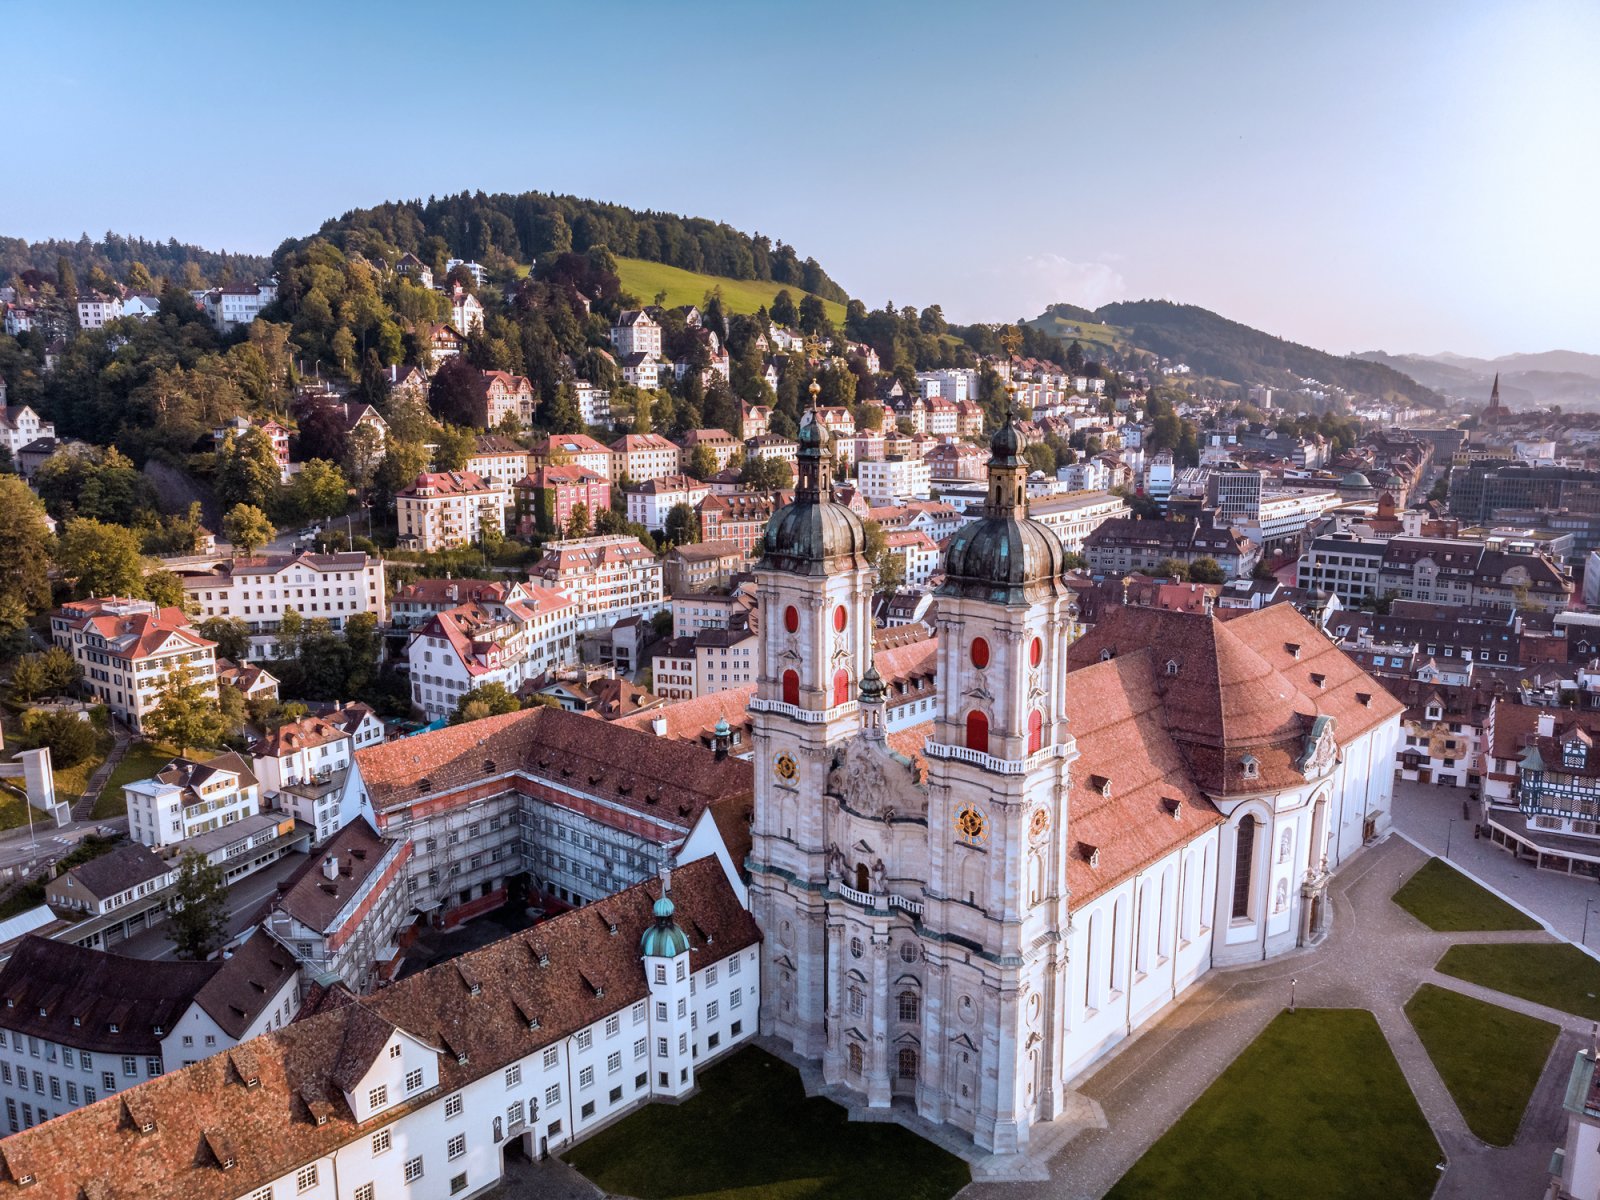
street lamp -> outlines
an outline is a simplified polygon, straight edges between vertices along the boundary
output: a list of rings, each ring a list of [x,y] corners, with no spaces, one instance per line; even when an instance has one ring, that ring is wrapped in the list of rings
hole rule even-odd
[[[1291,991],[1289,1011],[1292,1014],[1296,1012],[1296,1007],[1295,994],[1297,982],[1297,977],[1291,977],[1290,982]]]
[[[1589,920],[1593,907],[1593,902],[1586,900],[1585,905],[1585,911],[1583,929],[1581,940],[1581,944],[1587,946],[1587,932]]]
[[[1451,838],[1453,833],[1454,817],[1447,819],[1447,839],[1446,852],[1445,856],[1448,861],[1450,857]]]

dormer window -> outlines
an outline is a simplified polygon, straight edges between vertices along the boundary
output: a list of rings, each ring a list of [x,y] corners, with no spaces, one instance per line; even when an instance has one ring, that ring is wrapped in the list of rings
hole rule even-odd
[[[1580,740],[1573,739],[1564,744],[1563,751],[1563,765],[1568,767],[1582,769],[1586,764],[1586,748]]]
[[[1179,663],[1174,659],[1169,659],[1165,664],[1165,673],[1167,677],[1176,677],[1179,672]]]
[[[1259,775],[1259,762],[1254,756],[1246,755],[1240,760],[1240,771],[1242,778],[1255,780]]]

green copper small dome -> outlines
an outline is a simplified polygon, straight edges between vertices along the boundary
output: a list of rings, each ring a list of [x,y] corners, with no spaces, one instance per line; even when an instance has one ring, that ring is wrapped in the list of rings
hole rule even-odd
[[[1023,442],[1020,432],[1016,427],[1012,414],[1008,413],[1004,421],[991,438],[991,459],[997,465],[1002,466],[1017,465],[1021,460]]]
[[[725,716],[718,721],[713,731],[713,736],[718,738],[725,739],[731,736],[731,729]],[[670,905],[671,901],[664,898],[656,904],[658,911],[661,903],[666,903]]]
[[[887,692],[887,687],[878,671],[875,665],[870,665],[862,678],[859,689],[860,699],[863,703],[873,703],[880,704],[884,702]]]
[[[1344,488],[1359,489],[1369,488],[1371,486],[1369,478],[1360,471],[1352,471],[1342,481],[1340,486]]]
[[[660,957],[671,958],[689,951],[688,938],[674,920],[675,906],[671,900],[664,895],[653,904],[655,923],[642,934],[640,949],[642,957]]]

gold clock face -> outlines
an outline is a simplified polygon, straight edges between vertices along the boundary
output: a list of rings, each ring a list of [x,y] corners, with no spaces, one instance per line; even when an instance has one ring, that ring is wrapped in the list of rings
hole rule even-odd
[[[962,841],[971,845],[978,845],[986,841],[988,833],[988,818],[981,809],[969,804],[961,807],[957,812],[955,822],[957,836]]]
[[[1041,837],[1048,831],[1050,824],[1049,812],[1043,808],[1035,810],[1030,820],[1030,833],[1032,837],[1037,838]]]
[[[778,755],[774,763],[774,774],[780,780],[787,783],[792,783],[798,776],[798,767],[794,758],[787,751]]]

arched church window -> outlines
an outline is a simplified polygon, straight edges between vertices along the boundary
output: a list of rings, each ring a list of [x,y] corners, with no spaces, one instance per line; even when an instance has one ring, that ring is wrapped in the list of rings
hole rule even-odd
[[[844,632],[848,624],[848,613],[845,606],[840,605],[836,607],[833,616],[833,623],[834,627],[837,632]]]
[[[979,637],[973,639],[970,646],[970,658],[973,668],[982,669],[988,666],[990,658],[990,650],[986,639]]]
[[[852,986],[848,991],[848,998],[851,1015],[860,1017],[864,1014],[865,993],[860,989]]]
[[[1037,667],[1041,664],[1044,651],[1043,643],[1041,638],[1035,637],[1031,642],[1029,654],[1029,659],[1032,666]]]
[[[986,754],[989,748],[989,725],[987,717],[983,712],[974,710],[966,717],[966,748]]]
[[[798,705],[800,698],[799,676],[795,670],[791,669],[785,671],[782,677],[782,699],[785,704]]]
[[[1030,712],[1028,720],[1028,750],[1029,754],[1037,753],[1042,747],[1042,736],[1043,718],[1041,710],[1035,709]]]
[[[786,608],[784,615],[784,626],[787,631],[791,633],[797,632],[799,625],[799,615],[795,606],[791,605]]]
[[[1257,822],[1255,816],[1247,814],[1241,820],[1237,828],[1235,859],[1235,873],[1232,906],[1232,916],[1235,920],[1249,917],[1251,887],[1253,870],[1253,859]]]
[[[835,673],[833,683],[833,704],[836,706],[848,703],[850,690],[850,680],[847,670],[841,669]]]
[[[897,1066],[899,1078],[903,1080],[916,1080],[918,1073],[918,1055],[915,1049],[907,1047],[899,1050],[897,1056]]]
[[[917,1022],[920,1017],[920,1001],[918,996],[914,991],[906,990],[898,994],[898,1005],[899,1019],[904,1022]]]

